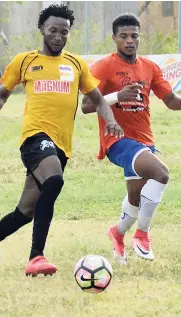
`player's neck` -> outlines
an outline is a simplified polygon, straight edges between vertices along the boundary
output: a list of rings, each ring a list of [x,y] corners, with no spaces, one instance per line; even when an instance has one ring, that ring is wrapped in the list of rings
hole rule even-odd
[[[130,56],[126,55],[123,53],[119,51],[117,51],[117,55],[122,59],[129,64],[135,64],[136,62],[136,54]]]
[[[49,50],[48,47],[44,46],[42,50],[39,50],[39,52],[41,55],[52,56],[60,56],[62,53],[62,51],[57,53],[58,54],[54,53],[51,53],[53,52]]]

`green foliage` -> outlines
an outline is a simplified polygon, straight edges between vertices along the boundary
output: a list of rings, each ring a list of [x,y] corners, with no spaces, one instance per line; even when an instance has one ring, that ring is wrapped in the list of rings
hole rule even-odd
[[[178,33],[179,32],[175,31],[166,36],[162,34],[162,33],[158,31],[149,39],[147,34],[141,34],[141,41],[139,49],[139,54],[145,55],[152,54],[174,54],[178,52]],[[107,54],[115,50],[115,46],[111,36],[111,34],[104,39],[100,40],[102,33],[99,25],[94,25],[89,22],[89,31],[88,35],[89,37],[88,50],[88,54]],[[81,55],[85,53],[85,23],[81,26],[76,26],[72,29],[66,49],[73,52]]]
[[[30,33],[21,35],[14,36],[14,35],[9,37],[9,45],[3,45],[3,48],[4,54],[0,56],[0,64],[3,69],[12,59],[15,55],[21,52],[34,50],[35,49],[39,49],[41,46],[41,36],[39,32],[40,31],[35,30]],[[2,45],[3,41],[4,40],[0,39],[0,45]]]
[[[13,36],[10,37],[10,41],[11,43],[9,47],[9,53],[15,53],[17,50],[18,47],[18,52],[26,51],[30,51],[35,49],[39,49],[41,46],[41,36],[39,31],[38,30],[34,30],[30,33],[21,35]]]
[[[3,53],[0,57],[0,63],[2,70],[9,63],[13,56],[20,52],[33,50],[41,48],[42,42],[41,34],[38,30],[34,30],[26,34],[18,35],[9,37],[10,45],[3,45]],[[139,49],[139,54],[143,55],[156,54],[170,54],[178,52],[178,32],[175,31],[167,36],[165,36],[158,31],[149,40],[147,34],[141,34],[141,41]],[[104,39],[100,39],[102,35],[102,30],[99,25],[94,25],[91,23],[89,23],[89,33],[88,54],[107,54],[115,50],[115,45],[112,39],[111,34]],[[85,23],[80,26],[77,25],[72,28],[66,47],[66,50],[82,55],[85,54]],[[0,47],[3,42],[0,38]]]
[[[175,31],[166,36],[164,35],[159,31],[157,31],[152,37],[150,40],[147,38],[147,34],[142,34],[141,37],[141,41],[139,51],[139,53],[143,55],[154,54],[176,54],[178,51],[178,33],[179,32]]]
[[[88,46],[88,54],[95,54],[93,55],[100,54],[105,54],[109,53],[115,49],[114,46],[111,36],[111,35],[106,38],[107,39],[98,40],[100,39],[102,35],[102,31],[99,25],[96,25],[90,22],[89,25],[89,30],[88,35],[89,39]],[[77,54],[84,55],[85,53],[85,24],[80,25],[82,26],[75,26],[72,30],[70,34],[66,49]]]
[[[104,40],[102,40],[97,42],[95,47],[93,55],[94,54],[108,54],[115,50],[115,46],[114,44],[111,36],[109,36]]]

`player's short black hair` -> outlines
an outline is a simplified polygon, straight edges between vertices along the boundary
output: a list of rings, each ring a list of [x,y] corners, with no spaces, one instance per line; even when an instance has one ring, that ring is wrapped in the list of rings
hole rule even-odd
[[[114,20],[112,24],[112,30],[114,35],[116,35],[118,28],[118,27],[127,26],[135,26],[139,28],[140,31],[141,25],[139,20],[135,15],[129,14],[124,14],[122,15],[121,15]]]
[[[44,24],[47,19],[51,16],[60,17],[66,19],[70,21],[70,27],[72,26],[75,18],[74,15],[74,11],[69,9],[68,6],[61,4],[62,5],[53,4],[41,11],[39,16],[38,23],[38,29],[40,29]]]

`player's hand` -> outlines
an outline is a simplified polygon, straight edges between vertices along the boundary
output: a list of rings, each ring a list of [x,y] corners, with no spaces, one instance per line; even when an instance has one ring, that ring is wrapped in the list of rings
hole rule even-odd
[[[124,132],[120,126],[118,125],[116,121],[110,121],[112,122],[107,122],[105,129],[105,136],[109,134],[116,137],[116,138],[120,138],[124,136]]]
[[[138,83],[132,85],[128,85],[123,88],[123,89],[119,91],[117,97],[118,95],[118,99],[121,103],[121,101],[138,100],[138,101],[142,99],[140,97],[141,89],[144,87],[140,84],[136,84]]]

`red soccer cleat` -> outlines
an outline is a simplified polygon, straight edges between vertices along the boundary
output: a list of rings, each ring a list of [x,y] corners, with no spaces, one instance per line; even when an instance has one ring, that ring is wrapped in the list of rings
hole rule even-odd
[[[25,269],[25,272],[26,276],[31,275],[34,277],[35,277],[40,274],[49,275],[53,275],[57,270],[56,266],[50,263],[42,256],[38,256],[29,261]]]
[[[128,260],[125,248],[124,241],[124,235],[122,235],[118,232],[117,225],[114,225],[110,227],[108,231],[108,235],[112,242],[114,251],[114,258],[117,263],[125,265],[127,264]]]
[[[137,230],[135,234],[132,238],[131,243],[131,245],[133,249],[137,255],[138,256],[144,259],[152,261],[154,260],[154,255],[151,246],[150,239],[148,235],[148,232],[144,232],[140,230]]]

